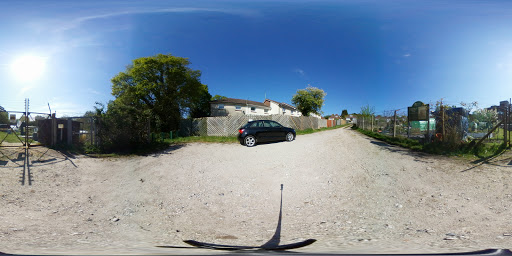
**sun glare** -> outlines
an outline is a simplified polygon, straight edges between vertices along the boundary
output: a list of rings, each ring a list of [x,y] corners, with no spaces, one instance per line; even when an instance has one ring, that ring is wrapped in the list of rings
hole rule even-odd
[[[46,60],[42,57],[33,55],[26,55],[16,58],[11,66],[11,70],[14,77],[18,80],[22,82],[28,82],[33,81],[41,77],[44,72],[45,68],[45,64]]]

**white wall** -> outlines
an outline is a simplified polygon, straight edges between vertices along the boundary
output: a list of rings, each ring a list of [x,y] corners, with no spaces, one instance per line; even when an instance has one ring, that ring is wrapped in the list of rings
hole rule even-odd
[[[224,110],[221,110],[218,108],[219,104],[211,104],[211,116],[221,116],[230,115],[244,115],[242,114],[249,115],[249,114],[256,115],[268,115],[270,114],[270,110],[266,113],[265,114],[264,108],[260,106],[256,106],[246,105],[228,103],[224,103]],[[237,105],[241,107],[238,111],[236,108]],[[254,107],[255,109],[253,112],[250,107]]]

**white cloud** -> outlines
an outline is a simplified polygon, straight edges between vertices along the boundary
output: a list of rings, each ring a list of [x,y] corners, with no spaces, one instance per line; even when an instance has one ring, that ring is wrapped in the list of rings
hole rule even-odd
[[[162,13],[180,13],[203,12],[214,12],[232,14],[242,15],[247,16],[254,16],[253,12],[241,10],[218,9],[208,8],[164,8],[144,9],[138,8],[130,10],[120,11],[107,12],[102,14],[98,14],[79,17],[74,19],[70,21],[67,21],[56,29],[56,32],[63,31],[75,28],[88,21],[99,19],[104,19],[118,16],[131,15],[141,14]]]
[[[99,95],[104,95],[104,94],[97,91],[91,88],[88,88],[87,91],[92,94]]]
[[[304,77],[305,75],[305,74],[304,70],[300,69],[301,68],[297,68],[293,71],[299,74],[300,76]]]
[[[411,54],[409,53],[407,53],[402,56],[406,58],[411,56]]]

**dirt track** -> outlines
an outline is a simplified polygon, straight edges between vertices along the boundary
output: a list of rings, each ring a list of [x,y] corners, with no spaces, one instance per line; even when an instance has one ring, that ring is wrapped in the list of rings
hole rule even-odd
[[[415,153],[372,140],[349,129],[338,129],[299,137],[294,142],[271,143],[249,148],[236,144],[192,144],[174,147],[165,152],[149,156],[97,159],[85,157],[69,158],[52,151],[31,166],[32,185],[21,186],[19,179],[23,169],[10,161],[0,167],[0,251],[5,253],[150,254],[176,253],[180,254],[203,253],[203,250],[155,248],[156,245],[187,246],[180,241],[186,239],[237,245],[259,245],[270,239],[276,227],[279,210],[280,184],[284,184],[281,243],[290,243],[309,238],[318,239],[315,244],[297,251],[312,252],[418,252],[461,251],[491,248],[509,248],[512,243],[512,204],[512,164],[510,155],[503,155],[491,163],[478,165],[465,161]]]

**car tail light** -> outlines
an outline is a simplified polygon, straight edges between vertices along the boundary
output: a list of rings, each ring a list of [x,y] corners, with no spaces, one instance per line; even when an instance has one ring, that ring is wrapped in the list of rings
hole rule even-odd
[[[244,131],[244,129],[239,129],[239,132],[241,135]]]

